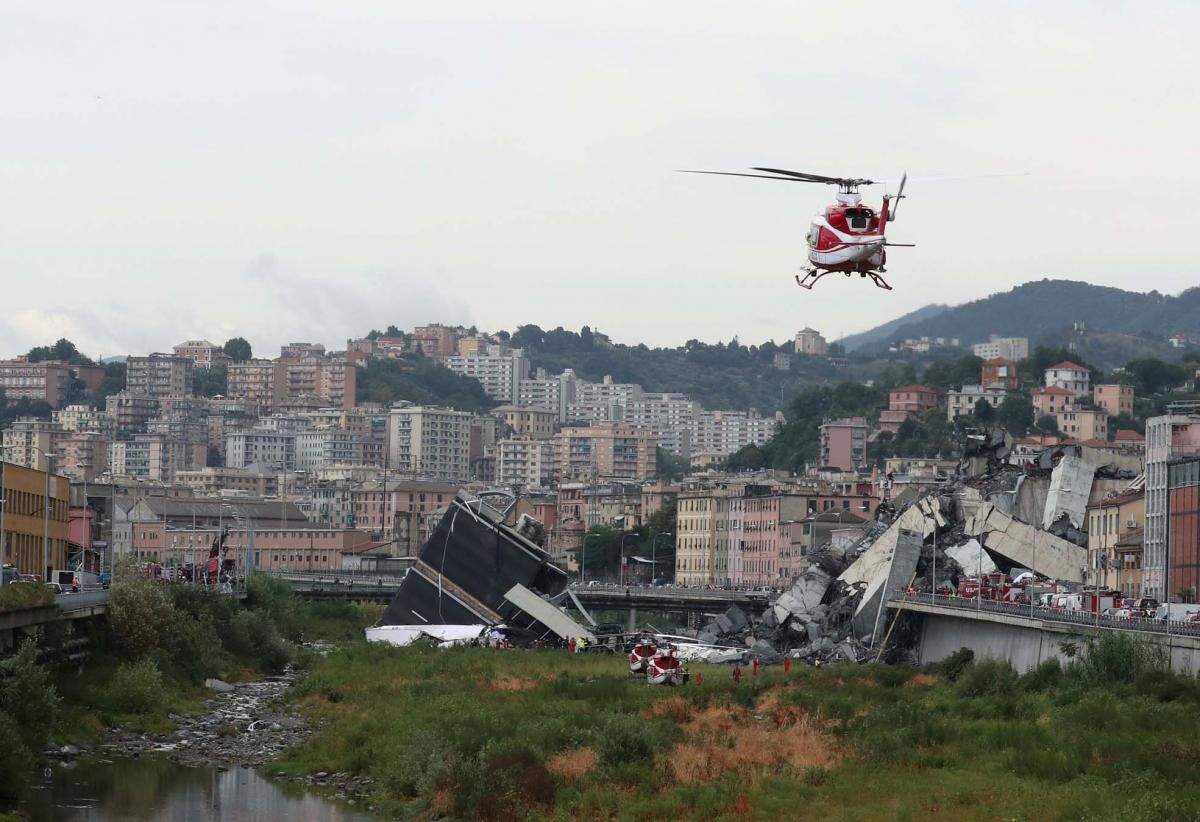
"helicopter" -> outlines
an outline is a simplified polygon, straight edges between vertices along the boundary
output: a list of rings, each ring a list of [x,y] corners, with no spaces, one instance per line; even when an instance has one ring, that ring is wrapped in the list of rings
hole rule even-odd
[[[896,195],[883,194],[881,207],[878,212],[862,204],[859,187],[880,184],[873,180],[863,178],[835,177],[771,168],[753,167],[758,174],[692,170],[679,170],[685,173],[697,173],[836,185],[838,189],[835,203],[813,218],[807,236],[809,266],[803,269],[804,276],[796,275],[797,285],[809,290],[826,274],[837,272],[849,277],[857,273],[863,278],[869,277],[880,289],[893,290],[884,278],[887,247],[914,247],[914,244],[892,243],[886,239],[887,222],[894,221],[907,178],[906,172],[901,178]]]

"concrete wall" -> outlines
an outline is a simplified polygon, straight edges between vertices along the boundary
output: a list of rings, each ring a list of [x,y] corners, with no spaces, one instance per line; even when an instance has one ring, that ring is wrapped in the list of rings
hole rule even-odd
[[[971,614],[931,613],[927,605],[921,619],[919,662],[925,664],[940,661],[963,647],[969,648],[979,657],[1007,659],[1018,672],[1026,672],[1049,658],[1057,658],[1065,665],[1069,660],[1060,647],[1064,641],[1072,642],[1082,650],[1086,638],[1101,630],[1081,625],[1050,623],[1040,619],[984,612],[979,619]],[[1129,631],[1142,639],[1168,648],[1172,671],[1193,676],[1200,674],[1200,637],[1164,635]],[[905,610],[919,610],[911,605],[906,605]]]

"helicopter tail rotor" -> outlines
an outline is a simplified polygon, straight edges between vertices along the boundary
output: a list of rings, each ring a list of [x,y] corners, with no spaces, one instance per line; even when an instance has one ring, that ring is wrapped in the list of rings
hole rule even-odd
[[[899,201],[904,198],[903,192],[907,178],[906,171],[902,176],[897,194],[891,199],[894,201],[890,208],[888,216],[888,221],[894,221],[896,217]]]

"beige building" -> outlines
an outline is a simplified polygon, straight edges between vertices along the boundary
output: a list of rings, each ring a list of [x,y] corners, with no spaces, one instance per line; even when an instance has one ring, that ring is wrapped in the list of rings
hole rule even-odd
[[[555,476],[559,481],[575,479],[611,481],[643,481],[653,477],[657,468],[656,450],[657,438],[654,432],[623,423],[604,422],[582,427],[566,427],[554,436]]]
[[[152,353],[146,356],[130,356],[127,360],[126,387],[133,395],[158,398],[174,395],[189,395],[193,393],[193,382],[194,364],[191,359],[164,353]]]
[[[973,414],[976,409],[978,401],[982,399],[994,408],[998,408],[1007,395],[1007,391],[1002,388],[985,387],[978,385],[965,385],[958,391],[947,391],[947,419],[952,422],[959,416],[965,416]]]
[[[228,366],[227,391],[230,398],[272,410],[278,410],[298,404],[307,408],[338,407],[347,410],[354,406],[357,381],[357,372],[355,366],[335,357],[329,357],[296,347],[306,344],[293,344],[284,348],[294,354],[274,360],[255,360]]]
[[[493,409],[490,413],[504,422],[512,433],[514,438],[548,439],[553,437],[558,419],[558,413],[551,409],[505,405]]]
[[[19,573],[36,575],[44,580],[48,578],[45,562],[47,494],[49,486],[49,568],[65,570],[67,563],[70,493],[70,484],[67,478],[56,474],[48,477],[46,472],[17,465],[0,459],[0,497],[3,501],[3,543],[0,548],[4,564],[15,565]]]
[[[496,482],[505,486],[522,486],[528,488],[550,488],[552,484],[554,464],[554,452],[553,443],[546,439],[519,438],[501,439],[496,445]]]
[[[1076,406],[1076,396],[1071,391],[1057,386],[1051,386],[1035,392],[1032,397],[1032,401],[1035,411],[1035,415],[1038,419],[1043,416],[1056,416],[1060,413],[1071,410]]]
[[[206,340],[189,340],[174,346],[173,353],[175,357],[190,359],[196,369],[209,369],[217,367],[226,367],[233,361],[225,353],[223,347]]]
[[[275,472],[255,473],[242,469],[212,466],[176,472],[174,480],[179,484],[208,495],[216,495],[222,492],[232,492],[261,497],[277,495],[279,474]]]
[[[794,341],[794,350],[796,354],[823,355],[828,354],[828,344],[823,336],[814,329],[807,327],[796,334]]]
[[[1123,413],[1132,417],[1134,404],[1134,386],[1119,384],[1097,384],[1093,389],[1093,401],[1095,405],[1102,409],[1110,416],[1119,416]]]
[[[1060,387],[1071,392],[1077,397],[1087,397],[1091,395],[1090,380],[1090,372],[1083,366],[1069,361],[1065,361],[1048,367],[1044,373],[1044,385],[1048,388],[1054,386]]]
[[[1076,408],[1061,412],[1055,415],[1060,433],[1080,441],[1099,439],[1108,440],[1108,422],[1105,410]]]
[[[1129,551],[1120,552],[1116,550],[1120,541],[1144,528],[1145,506],[1145,496],[1142,490],[1118,494],[1087,506],[1088,528],[1088,583],[1111,587],[1134,596],[1133,584],[1140,581],[1140,567],[1136,576],[1128,572],[1122,580],[1121,574],[1124,557],[1135,556]]]
[[[679,585],[691,586],[711,583],[714,578],[716,559],[715,553],[716,541],[716,500],[711,491],[681,492],[677,499],[676,567],[675,582]]]
[[[59,428],[69,432],[104,432],[112,428],[108,416],[88,405],[70,405],[63,409],[54,411],[52,418]]]
[[[67,433],[52,422],[29,418],[19,418],[10,428],[3,430],[0,458],[25,467],[46,469],[47,465],[45,454],[49,454],[51,459],[55,458],[58,443]]]
[[[104,368],[97,366],[78,366],[60,361],[29,362],[24,355],[11,360],[0,361],[0,388],[9,400],[25,399],[46,402],[53,408],[58,408],[67,401],[70,382],[73,378],[79,378],[89,390],[98,388],[104,377]]]
[[[459,482],[467,481],[470,474],[470,451],[472,414],[443,407],[403,405],[391,409],[388,421],[389,464],[393,470],[411,477],[424,477]]]
[[[161,435],[139,434],[132,439],[113,441],[109,447],[109,465],[113,476],[164,482],[170,479],[163,439]]]
[[[454,329],[436,323],[415,328],[410,341],[411,350],[420,349],[424,356],[434,359],[441,360],[455,353],[458,335]]]
[[[266,408],[273,408],[278,403],[275,391],[275,361],[262,359],[256,359],[230,365],[227,372],[227,397],[244,401],[250,405]]]
[[[105,414],[109,419],[114,432],[145,433],[148,421],[157,415],[159,410],[159,400],[155,398],[135,395],[131,391],[126,390],[107,397]]]
[[[60,473],[77,482],[92,482],[108,471],[109,439],[106,435],[92,431],[68,432],[59,439],[56,445],[58,459],[57,468]]]

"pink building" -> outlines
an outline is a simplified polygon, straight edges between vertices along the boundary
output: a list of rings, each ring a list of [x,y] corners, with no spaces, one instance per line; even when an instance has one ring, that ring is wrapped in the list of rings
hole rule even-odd
[[[254,567],[261,570],[339,570],[342,564],[342,554],[371,539],[366,532],[352,529],[337,530],[310,528],[256,529],[254,535]],[[191,563],[202,565],[207,559],[210,547],[220,532],[214,528],[187,530],[168,530],[164,522],[143,522],[134,524],[131,544],[133,556],[140,560],[178,567]],[[226,555],[244,567],[249,543],[247,534],[242,531],[231,531],[225,543]]]
[[[868,429],[864,417],[853,417],[829,421],[820,426],[820,462],[822,466],[834,467],[844,471],[853,471],[866,464],[866,441]]]
[[[918,414],[939,407],[939,395],[936,390],[928,386],[917,384],[898,387],[889,392],[889,411],[902,411]]]

